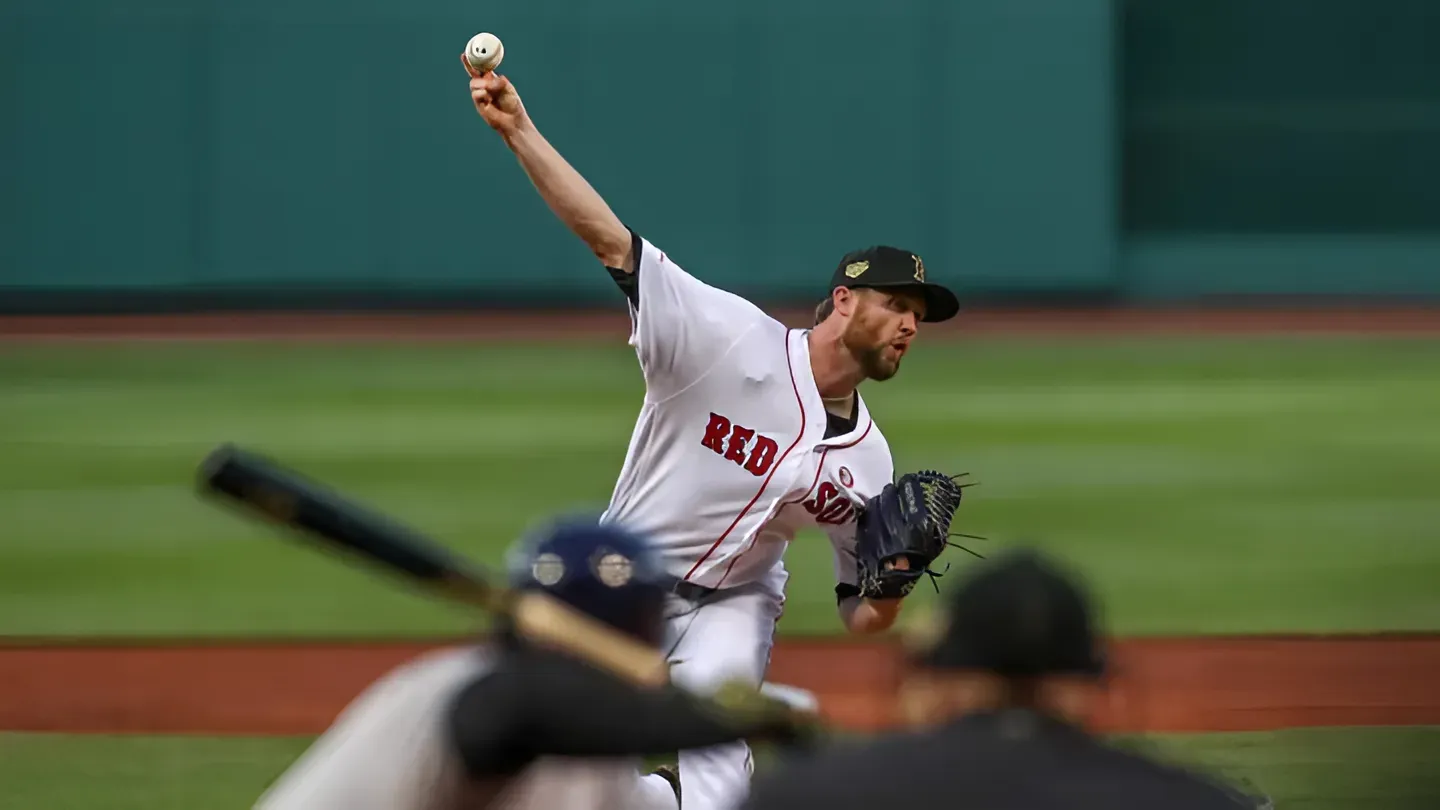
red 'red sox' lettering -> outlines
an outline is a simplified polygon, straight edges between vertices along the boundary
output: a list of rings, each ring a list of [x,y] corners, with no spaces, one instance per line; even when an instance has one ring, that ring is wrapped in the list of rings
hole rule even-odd
[[[824,481],[819,486],[815,496],[803,504],[804,508],[815,516],[818,523],[841,525],[848,521],[853,515],[853,506],[847,498],[837,498],[841,492],[832,482]]]
[[[753,429],[735,424],[725,417],[712,412],[701,441],[702,445],[736,464],[755,476],[764,476],[775,462],[779,445],[772,439],[756,433]]]

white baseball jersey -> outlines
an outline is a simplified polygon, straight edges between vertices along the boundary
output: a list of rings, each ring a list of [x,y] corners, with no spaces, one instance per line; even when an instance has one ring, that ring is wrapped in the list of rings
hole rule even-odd
[[[635,347],[646,385],[645,399],[606,516],[651,534],[661,547],[671,573],[699,586],[728,588],[758,580],[776,564],[799,529],[812,525],[824,529],[834,546],[837,581],[854,584],[854,508],[893,480],[893,464],[888,444],[857,394],[858,419],[850,433],[825,438],[829,419],[811,369],[806,329],[790,329],[742,298],[699,281],[641,238],[637,272],[638,304],[632,300],[630,345]]]
[[[485,784],[468,781],[459,757],[447,743],[445,719],[449,704],[466,684],[491,666],[482,650],[467,647],[430,652],[386,674],[352,702],[329,729],[258,799],[253,810],[589,810],[619,810],[643,806],[637,793],[636,760],[541,758],[504,784]]]

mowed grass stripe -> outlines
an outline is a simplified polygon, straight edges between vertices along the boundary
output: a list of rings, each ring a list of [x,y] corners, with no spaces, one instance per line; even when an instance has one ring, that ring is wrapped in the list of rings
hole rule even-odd
[[[0,514],[12,529],[0,537],[0,634],[171,633],[301,634],[442,633],[468,626],[469,618],[195,502],[190,488],[195,465],[214,444],[231,439],[266,450],[494,564],[515,534],[556,509],[603,506],[619,469],[644,391],[633,353],[623,345],[556,347],[482,345],[158,344],[0,349]],[[919,345],[893,383],[869,386],[866,394],[902,470],[923,466],[970,472],[981,482],[962,509],[960,529],[992,538],[981,550],[1029,538],[1075,561],[1094,577],[1121,632],[1433,629],[1440,625],[1440,559],[1434,493],[1440,484],[1440,341],[1250,339],[1243,340],[995,341]],[[807,532],[787,552],[793,577],[783,632],[835,632],[830,553],[822,536]],[[963,571],[967,557],[955,551],[945,558]],[[915,601],[934,599],[926,585]]]

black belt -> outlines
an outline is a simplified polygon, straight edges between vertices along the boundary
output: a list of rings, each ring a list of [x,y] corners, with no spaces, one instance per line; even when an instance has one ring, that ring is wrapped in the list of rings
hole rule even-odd
[[[674,593],[684,599],[692,601],[701,601],[717,593],[719,589],[702,586],[687,581],[681,580],[675,584],[673,589]]]

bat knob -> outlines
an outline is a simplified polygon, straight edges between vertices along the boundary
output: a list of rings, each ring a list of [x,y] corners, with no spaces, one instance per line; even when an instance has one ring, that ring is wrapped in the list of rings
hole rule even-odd
[[[199,466],[197,475],[201,488],[208,489],[227,466],[229,466],[242,451],[233,443],[228,442],[220,445],[207,454]]]

